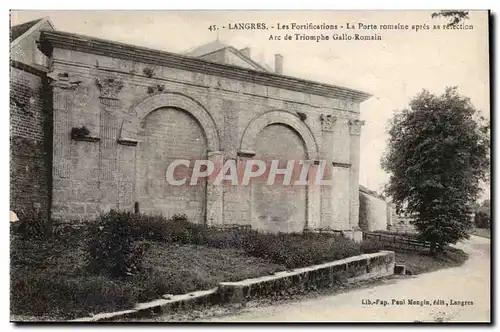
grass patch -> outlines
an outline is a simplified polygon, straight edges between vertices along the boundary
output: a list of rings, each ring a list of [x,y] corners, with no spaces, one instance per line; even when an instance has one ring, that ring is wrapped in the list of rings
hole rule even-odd
[[[395,251],[396,263],[404,264],[407,271],[414,275],[462,265],[468,259],[468,255],[462,250],[446,245],[442,253],[437,253],[436,256],[431,255],[429,249],[415,246],[409,247],[403,243],[395,244],[383,237],[381,243],[376,239],[371,239],[364,242],[363,246],[378,248]],[[410,238],[416,240],[420,239],[417,233],[402,233],[386,231],[377,231],[377,233],[394,236],[400,239],[405,239]]]
[[[444,252],[440,253],[435,257],[430,255],[429,251],[414,251],[396,250],[396,263],[400,263],[405,265],[407,271],[409,271],[414,275],[435,271],[446,268],[461,266],[468,259],[468,255],[463,251],[459,249],[447,247]]]
[[[380,242],[375,239],[371,239],[363,242],[362,246],[370,248],[374,248],[395,251],[395,256],[396,264],[404,264],[407,271],[414,275],[439,270],[445,268],[460,266],[468,259],[468,255],[462,250],[449,246],[445,246],[444,251],[433,256],[428,248],[410,247],[395,244],[390,241],[384,241]]]

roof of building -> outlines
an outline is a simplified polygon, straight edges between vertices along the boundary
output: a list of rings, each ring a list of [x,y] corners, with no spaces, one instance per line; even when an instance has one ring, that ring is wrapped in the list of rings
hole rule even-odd
[[[247,56],[239,50],[232,46],[223,43],[219,39],[208,43],[203,44],[192,49],[184,53],[184,55],[194,57],[200,57],[220,51],[226,49],[250,64],[258,70],[268,71],[273,72],[272,68],[261,63],[256,61],[250,57]]]
[[[223,43],[218,40],[216,40],[196,47],[186,52],[185,51],[185,55],[190,56],[197,57],[201,56],[218,51],[225,48],[229,46]]]
[[[25,33],[35,25],[43,19],[41,18],[39,19],[38,19],[27,22],[17,25],[12,26],[10,29],[10,42],[11,42],[18,38]]]
[[[11,26],[10,31],[10,43],[12,44],[13,42],[21,39],[32,31],[36,30],[36,28],[42,26],[43,23],[48,22],[51,27],[54,28],[52,23],[50,22],[49,18],[45,17],[47,18],[41,18],[23,23],[21,24]]]
[[[369,189],[366,187],[362,185],[359,185],[359,191],[363,192],[367,194],[380,199],[385,200],[385,197],[382,195],[377,193],[376,191]]]

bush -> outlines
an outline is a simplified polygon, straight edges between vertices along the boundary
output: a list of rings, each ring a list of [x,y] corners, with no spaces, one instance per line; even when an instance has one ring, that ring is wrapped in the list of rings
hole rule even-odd
[[[481,228],[489,228],[490,226],[490,217],[486,212],[482,211],[478,211],[475,215],[474,220],[476,227]]]
[[[126,216],[124,218],[131,228],[132,236],[135,240],[141,240],[162,242],[169,243],[192,244],[202,244],[202,233],[206,226],[187,222],[187,215],[174,215],[170,220],[160,215],[155,215],[151,216],[143,214],[134,214],[125,212]]]
[[[125,212],[112,212],[101,217],[101,221],[96,224],[102,228],[104,223],[108,224],[107,228],[96,231],[97,238],[92,241],[94,247],[97,243],[99,250],[92,249],[98,254],[97,260],[102,261],[114,260],[104,266],[98,265],[99,269],[109,270],[118,269],[121,273],[130,271],[119,267],[137,266],[137,262],[125,263],[131,258],[130,250],[118,254],[117,251],[123,251],[123,246],[131,247],[130,242],[134,240],[152,241],[193,245],[202,245],[208,247],[227,249],[243,249],[248,255],[264,259],[277,264],[282,264],[289,268],[294,268],[317,264],[340,259],[360,254],[362,250],[360,245],[341,236],[333,236],[326,234],[304,233],[292,233],[266,234],[254,230],[242,229],[219,229],[189,222],[185,215],[175,215],[170,220],[162,216],[150,216]],[[372,243],[371,252],[376,251],[377,247]],[[115,245],[109,246],[106,241],[111,241]],[[124,235],[129,241],[123,240]],[[364,249],[368,250],[366,244]]]
[[[134,243],[134,235],[131,221],[134,215],[128,212],[118,212],[113,211],[103,214],[92,223],[89,227],[88,238],[86,242],[87,251],[88,255],[87,260],[87,267],[92,273],[99,274],[106,274],[115,277],[119,277],[132,274],[140,269],[140,264],[144,251],[143,247]]]
[[[21,211],[18,215],[19,220],[16,222],[10,224],[12,234],[19,236],[27,240],[32,240],[45,239],[50,237],[50,225],[49,220],[39,213],[33,211],[23,212]]]
[[[361,253],[360,246],[351,240],[339,236],[333,237],[328,235],[318,234],[268,234],[254,233],[244,241],[244,248],[247,254],[257,257],[267,259],[276,264],[283,264],[290,269],[313,265],[357,255]]]

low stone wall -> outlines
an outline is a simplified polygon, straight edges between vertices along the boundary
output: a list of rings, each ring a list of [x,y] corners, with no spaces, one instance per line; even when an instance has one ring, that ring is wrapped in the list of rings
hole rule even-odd
[[[291,287],[309,287],[313,285],[317,287],[323,287],[332,286],[339,281],[343,281],[351,282],[392,275],[394,273],[395,259],[395,254],[391,251],[382,251],[377,253],[360,255],[336,261],[285,272],[278,272],[273,275],[250,279],[237,282],[224,282],[219,284],[219,291],[222,302],[243,302],[253,298],[272,294],[281,290],[285,290]]]
[[[395,259],[395,253],[391,251],[381,251],[377,253],[359,255],[340,260],[313,266],[275,273],[272,275],[249,279],[237,282],[221,282],[217,288],[180,295],[169,295],[150,302],[137,304],[134,309],[111,313],[103,313],[90,317],[86,317],[74,320],[76,322],[97,322],[117,320],[125,318],[135,318],[147,316],[153,313],[157,314],[199,306],[223,303],[242,303],[251,299],[273,294],[295,287],[307,287],[314,286],[318,288],[332,286],[339,281],[352,282],[394,275]]]

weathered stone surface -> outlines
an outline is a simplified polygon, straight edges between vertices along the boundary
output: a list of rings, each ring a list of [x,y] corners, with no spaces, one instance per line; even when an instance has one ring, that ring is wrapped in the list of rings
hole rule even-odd
[[[271,231],[294,231],[317,227],[348,230],[357,224],[358,195],[359,151],[359,103],[369,96],[359,91],[212,63],[190,58],[181,58],[175,55],[99,41],[91,44],[79,37],[59,32],[41,34],[45,44],[52,43],[52,76],[57,77],[61,74],[69,81],[78,82],[73,89],[54,88],[53,193],[54,215],[62,217],[75,214],[67,204],[85,208],[81,217],[91,217],[110,208],[129,209],[138,201],[142,212],[169,215],[184,213],[193,221],[214,225],[233,224],[250,224],[254,227]],[[307,185],[289,198],[290,187],[274,185],[272,195],[261,195],[253,188],[227,185],[220,188],[203,182],[195,188],[187,186],[172,189],[165,181],[166,169],[175,158],[189,160],[214,158],[212,153],[219,153],[219,163],[233,158],[237,163],[264,155],[278,142],[289,146],[275,148],[281,159],[323,160],[332,168],[333,184],[323,188]],[[98,142],[71,141],[68,134],[72,127],[86,125]],[[288,215],[285,226],[272,225],[278,215]],[[72,180],[70,187],[61,180]],[[332,167],[336,163],[351,167]],[[257,199],[266,202],[264,209]],[[263,219],[263,208],[269,216]],[[152,73],[146,69],[155,67]]]
[[[390,251],[380,251],[382,252],[350,257],[345,259],[318,265],[297,269],[287,272],[281,272],[273,275],[250,279],[237,282],[224,282],[219,284],[219,291],[222,302],[243,302],[254,297],[263,296],[286,290],[290,287],[296,287],[301,285],[305,287],[312,285],[323,287],[338,282],[338,278],[347,277],[347,282],[351,282],[388,276],[394,274],[395,256],[394,252]]]
[[[19,217],[36,214],[47,217],[49,210],[49,198],[51,169],[50,150],[46,142],[51,140],[52,127],[51,123],[52,119],[48,107],[51,102],[50,95],[47,79],[44,73],[27,66],[16,64],[10,68],[10,205],[10,209],[17,213]],[[22,58],[33,54],[17,54]]]

